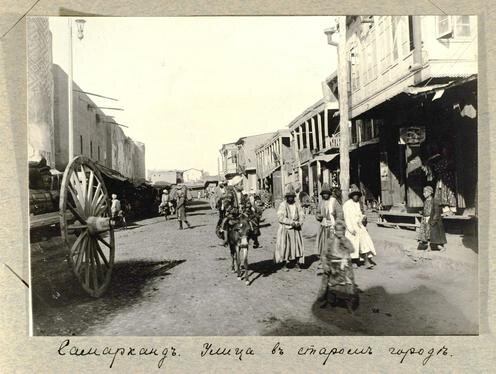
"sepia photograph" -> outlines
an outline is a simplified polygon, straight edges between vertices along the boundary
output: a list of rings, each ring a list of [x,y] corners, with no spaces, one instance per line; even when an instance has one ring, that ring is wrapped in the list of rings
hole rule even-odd
[[[479,335],[478,174],[478,17],[474,15],[353,15],[341,16],[56,17],[26,17],[29,202],[30,331],[32,336],[403,336]]]

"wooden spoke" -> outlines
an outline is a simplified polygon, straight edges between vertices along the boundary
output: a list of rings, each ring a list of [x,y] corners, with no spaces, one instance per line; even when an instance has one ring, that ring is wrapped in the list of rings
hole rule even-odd
[[[98,240],[102,243],[109,248],[111,248],[111,245],[104,240],[104,239],[99,236],[98,235]]]
[[[79,214],[78,215],[84,219],[86,219],[87,215],[85,214],[84,209],[79,200],[77,196],[77,192],[75,191],[74,191],[73,187],[69,185],[67,188],[67,189],[70,193],[75,204],[75,207]]]
[[[98,244],[99,243],[95,243],[97,244],[95,248],[102,259],[107,268],[110,266],[108,261],[105,255],[102,250]]]
[[[96,247],[99,246],[98,242],[94,240],[93,239],[92,245],[93,243],[93,256],[95,261],[97,273],[99,275],[100,279],[100,281],[103,281],[104,279],[104,270],[103,270]]]
[[[66,204],[67,207],[75,217],[81,224],[86,224],[86,220],[82,218],[80,214],[76,208],[74,207],[69,203]]]
[[[94,174],[92,170],[90,168],[89,170],[89,174],[88,187],[87,200],[87,204],[90,210],[90,213],[88,214],[91,214],[92,202],[93,194]]]
[[[77,174],[78,178],[80,174],[81,177],[80,182],[81,180],[82,200],[82,204],[85,210],[85,214],[88,215],[87,193],[88,193],[87,188],[87,182],[86,173],[83,165],[81,165],[81,171]]]
[[[98,279],[96,271],[96,265],[94,257],[94,240],[90,240],[89,246],[88,250],[89,250],[90,264],[91,270],[90,275],[89,273],[91,282],[89,282],[91,287],[95,290],[98,289]]]
[[[90,256],[89,252],[91,247],[90,248],[89,242],[88,244],[85,251],[85,278],[84,282],[87,288],[88,287],[89,289],[90,284],[89,280],[90,276]]]
[[[92,213],[90,214],[94,214],[96,205],[100,200],[102,195],[104,195],[102,191],[102,185],[103,184],[99,183],[95,192],[93,198],[91,202],[92,209]]]
[[[78,230],[82,230],[87,228],[87,226],[85,225],[71,225],[67,227],[67,229],[73,231]]]
[[[83,205],[84,207],[84,201],[82,188],[81,183],[76,173],[77,172],[73,172],[70,179],[71,185],[75,190],[78,200],[82,207]]]
[[[81,243],[85,238],[87,234],[86,230],[85,232],[78,236],[76,240],[73,244],[70,250],[71,257],[72,256],[73,256],[77,249],[80,248],[81,248]]]
[[[85,256],[84,245],[86,245],[88,238],[87,239],[86,235],[81,244],[80,249],[78,253],[77,258],[75,262],[75,267],[76,273],[79,273]]]

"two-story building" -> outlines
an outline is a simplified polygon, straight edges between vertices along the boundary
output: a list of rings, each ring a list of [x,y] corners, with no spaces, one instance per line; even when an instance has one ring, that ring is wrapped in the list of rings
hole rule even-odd
[[[267,142],[260,146],[255,150],[256,160],[256,171],[258,182],[258,188],[267,190],[272,194],[274,201],[282,199],[283,197],[284,186],[288,183],[292,181],[291,177],[293,173],[294,157],[291,147],[291,135],[288,129],[281,129],[276,132]]]
[[[416,210],[422,206],[422,188],[436,180],[442,181],[437,185],[442,204],[454,211],[470,213],[475,209],[477,181],[477,16],[450,16],[349,16],[346,23],[347,59],[350,75],[348,84],[349,106],[351,124],[350,183],[359,183],[369,198],[376,198],[385,207],[404,207],[408,210]],[[327,81],[334,94],[338,96],[335,76]]]
[[[324,91],[324,97],[308,108],[291,122],[288,127],[291,135],[291,139],[294,161],[293,166],[293,182],[299,182],[302,191],[310,195],[317,196],[320,191],[323,182],[330,183],[334,180],[332,172],[336,172],[338,168],[337,159],[339,155],[339,133],[338,120],[335,115],[338,110],[338,104],[336,100],[332,95],[328,95]]]
[[[221,149],[219,151],[221,157],[220,160],[219,174],[220,178],[228,180],[237,174],[237,165],[238,147],[233,141],[232,143],[227,143],[222,145]]]
[[[237,173],[243,176],[244,188],[245,192],[254,192],[258,191],[257,174],[257,166],[256,149],[269,140],[274,135],[273,131],[272,133],[259,134],[257,135],[242,137],[235,144],[237,147]]]

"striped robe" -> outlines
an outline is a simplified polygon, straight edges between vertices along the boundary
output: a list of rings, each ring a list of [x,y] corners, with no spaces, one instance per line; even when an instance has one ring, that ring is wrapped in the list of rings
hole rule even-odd
[[[330,197],[330,200],[321,200],[318,207],[316,218],[320,223],[319,230],[317,235],[316,246],[316,253],[321,255],[323,250],[326,246],[328,241],[334,237],[334,224],[337,219],[343,219],[342,214],[342,208],[338,201],[337,201],[335,197]]]
[[[277,234],[276,248],[274,254],[274,259],[277,264],[284,261],[298,260],[300,264],[304,264],[304,248],[301,230],[296,230],[291,227],[291,223],[296,222],[303,223],[304,217],[303,207],[297,202],[294,203],[296,209],[293,216],[291,214],[289,204],[284,200],[279,206],[277,213],[279,224],[279,228]]]

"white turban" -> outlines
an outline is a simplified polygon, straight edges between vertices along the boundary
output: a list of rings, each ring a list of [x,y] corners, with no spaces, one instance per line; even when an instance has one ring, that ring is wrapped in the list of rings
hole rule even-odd
[[[231,180],[229,180],[228,184],[231,186],[235,186],[239,184],[239,183],[243,181],[243,177],[238,175],[238,176],[233,177]]]

